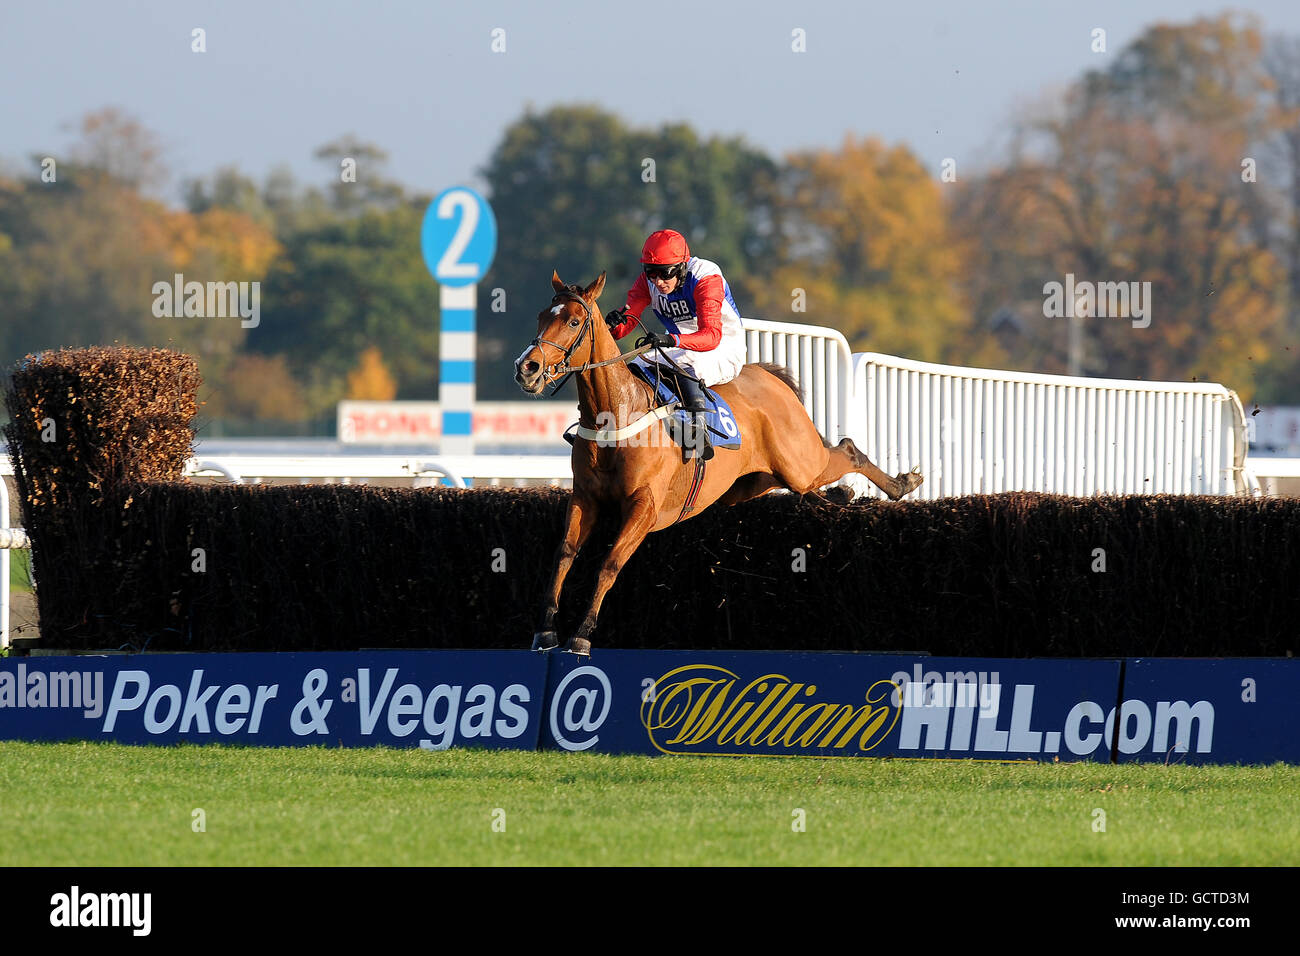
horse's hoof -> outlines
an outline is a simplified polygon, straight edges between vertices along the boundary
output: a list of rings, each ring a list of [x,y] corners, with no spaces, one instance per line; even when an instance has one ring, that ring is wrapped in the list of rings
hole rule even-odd
[[[563,652],[582,657],[590,657],[591,653],[591,644],[590,640],[584,638],[572,637],[566,645]]]
[[[899,486],[899,493],[893,500],[897,500],[909,494],[917,488],[923,483],[923,477],[916,467],[912,471],[905,473],[901,473],[894,478]]]
[[[557,633],[553,630],[535,632],[533,639],[532,646],[533,651],[543,652],[548,651],[558,646],[559,642]]]

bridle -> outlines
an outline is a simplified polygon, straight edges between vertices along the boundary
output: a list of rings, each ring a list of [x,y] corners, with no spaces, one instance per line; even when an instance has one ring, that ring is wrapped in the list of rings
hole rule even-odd
[[[594,320],[593,312],[583,297],[569,290],[556,293],[552,300],[552,306],[561,300],[574,301],[583,307],[584,319],[578,335],[571,345],[566,347],[537,335],[529,344],[534,347],[549,346],[563,353],[559,362],[543,366],[541,373],[544,388],[559,379],[550,395],[555,396],[573,374],[580,373],[589,369],[631,360],[649,351],[653,346],[642,346],[614,358],[598,362],[588,362],[576,367],[569,364],[572,355],[580,347],[593,326]]]

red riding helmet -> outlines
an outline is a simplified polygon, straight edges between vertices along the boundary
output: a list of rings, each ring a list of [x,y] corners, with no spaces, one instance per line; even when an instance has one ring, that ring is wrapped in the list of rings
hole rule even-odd
[[[643,265],[674,265],[687,262],[691,257],[688,245],[684,237],[675,230],[658,230],[650,235],[643,246],[641,261]]]

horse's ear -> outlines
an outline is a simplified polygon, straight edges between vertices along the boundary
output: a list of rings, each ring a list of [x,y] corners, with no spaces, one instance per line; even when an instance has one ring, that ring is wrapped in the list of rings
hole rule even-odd
[[[587,287],[584,293],[584,297],[589,299],[594,302],[599,298],[604,288],[606,280],[606,272],[602,271],[598,278]]]
[[[553,287],[557,293],[566,291],[566,285],[560,278],[557,271],[553,270],[553,273],[551,281]]]

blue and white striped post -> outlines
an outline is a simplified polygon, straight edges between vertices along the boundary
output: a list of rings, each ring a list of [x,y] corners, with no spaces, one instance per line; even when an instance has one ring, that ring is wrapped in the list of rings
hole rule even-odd
[[[451,187],[434,199],[426,212],[422,226],[421,243],[423,256],[432,275],[440,284],[440,363],[439,396],[442,418],[442,437],[439,450],[442,455],[473,455],[473,414],[475,399],[476,315],[476,283],[488,272],[496,246],[496,220],[486,199],[467,187]]]

